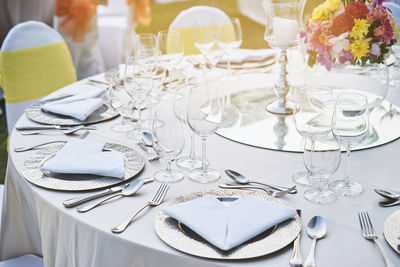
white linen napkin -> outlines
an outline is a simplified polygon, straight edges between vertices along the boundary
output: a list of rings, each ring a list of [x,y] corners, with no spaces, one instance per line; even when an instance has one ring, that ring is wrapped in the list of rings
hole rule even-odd
[[[229,58],[231,61],[231,63],[241,63],[245,61],[261,61],[266,59],[275,55],[275,50],[271,49],[234,49],[229,53]],[[219,61],[224,63],[228,61],[228,56],[224,55]]]
[[[83,121],[89,116],[96,110],[101,107],[103,103],[103,99],[100,97],[105,93],[105,89],[94,87],[87,87],[85,91],[76,95],[63,99],[45,104],[42,106],[42,110],[58,114],[72,117],[77,119]]]
[[[164,209],[164,213],[173,218],[181,222],[215,246],[223,250],[228,250],[241,244],[258,235],[277,224],[296,216],[296,212],[293,208],[288,208],[272,202],[251,196],[245,196],[237,200],[230,205],[226,206],[215,197],[207,195],[200,198],[170,206]]]
[[[45,162],[41,168],[42,171],[47,171],[55,173],[70,174],[89,174],[119,178],[124,178],[124,164],[123,153],[115,151],[102,151],[104,147],[104,143],[87,140],[72,139],[61,148],[59,152],[52,158]]]

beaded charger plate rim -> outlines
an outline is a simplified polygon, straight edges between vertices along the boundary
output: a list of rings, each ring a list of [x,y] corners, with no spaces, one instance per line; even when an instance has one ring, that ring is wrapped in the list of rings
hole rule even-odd
[[[301,219],[298,215],[293,219],[284,222],[240,245],[228,251],[224,251],[217,248],[206,241],[198,238],[192,235],[188,232],[184,230],[179,222],[160,211],[155,218],[154,226],[157,234],[161,240],[173,248],[190,255],[211,259],[228,260],[239,260],[260,257],[277,251],[292,243],[300,232],[301,228]],[[246,195],[250,195],[276,203],[286,207],[290,207],[286,202],[259,192],[244,190],[216,189],[190,193],[179,197],[167,203],[168,206],[184,202],[208,195],[214,196],[218,198],[239,198]]]
[[[24,166],[22,172],[24,178],[33,184],[43,188],[59,191],[76,192],[88,191],[102,189],[118,185],[123,184],[132,179],[141,172],[145,164],[144,158],[134,149],[124,145],[112,143],[106,143],[104,149],[123,152],[125,177],[121,179],[103,176],[83,174],[56,174],[42,172],[40,168],[44,160],[48,159],[52,155],[56,153],[61,149],[63,145],[57,145],[39,151],[24,162]]]
[[[102,106],[91,114],[86,120],[82,121],[71,117],[59,115],[48,112],[44,112],[41,108],[43,104],[48,102],[43,102],[41,103],[35,103],[26,109],[25,113],[28,119],[38,123],[63,126],[70,126],[87,125],[101,122],[109,120],[119,116],[119,113],[112,108],[107,102],[104,102]]]
[[[394,250],[399,254],[400,254],[400,241],[398,238],[400,235],[400,210],[398,210],[393,213],[385,220],[383,230],[384,235],[385,239]]]

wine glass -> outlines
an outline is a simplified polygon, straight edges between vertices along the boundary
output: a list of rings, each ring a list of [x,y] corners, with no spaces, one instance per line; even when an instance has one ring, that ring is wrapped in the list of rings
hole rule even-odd
[[[178,170],[171,169],[171,163],[183,150],[185,142],[183,130],[181,122],[176,118],[174,112],[169,108],[163,108],[155,111],[153,126],[153,138],[154,146],[158,154],[162,156],[167,162],[167,166],[165,170],[158,171],[153,175],[154,179],[162,183],[174,183],[184,179],[184,174]]]
[[[190,92],[190,85],[188,86],[182,86],[178,87],[175,91],[175,97],[173,103],[173,110],[177,118],[188,128],[187,116],[188,100]],[[192,170],[201,167],[201,159],[195,156],[194,143],[194,132],[189,129],[191,132],[190,153],[188,154],[190,155],[179,158],[176,162],[177,166],[178,166],[184,169]]]
[[[225,21],[219,24],[219,32],[218,36],[217,41],[218,46],[224,50],[227,62],[227,75],[222,79],[226,80],[231,81],[237,80],[237,77],[232,75],[231,64],[231,54],[233,50],[239,48],[242,43],[242,34],[240,22],[238,18],[232,18],[227,22]]]
[[[340,145],[336,142],[328,142],[323,139],[316,139],[312,140],[306,137],[305,143],[305,147],[303,156],[305,165],[307,169],[311,174],[312,183],[312,187],[304,192],[304,197],[311,202],[318,204],[331,204],[336,202],[337,198],[336,194],[326,188],[329,178],[338,168],[340,163],[341,154]]]
[[[263,1],[263,5],[267,21],[266,22],[266,28],[264,38],[271,47],[280,49],[280,55],[279,60],[280,68],[278,81],[274,85],[275,94],[277,95],[278,99],[267,106],[266,110],[270,113],[278,115],[289,115],[293,113],[294,108],[294,104],[286,99],[286,97],[292,87],[288,84],[287,73],[287,66],[288,62],[287,55],[287,50],[292,47],[295,47],[298,43],[298,33],[299,25],[298,27],[299,4],[296,2],[283,1],[277,2],[279,0],[268,0]]]
[[[177,65],[180,63],[183,58],[184,54],[184,47],[181,39],[180,32],[175,30],[164,30],[158,32],[157,39],[157,44],[159,55],[159,61],[161,65],[164,69],[168,71],[168,77],[169,79],[167,87],[169,92],[165,93],[160,96],[162,99],[169,100],[173,99],[174,95],[171,91],[175,88],[172,83],[172,74]]]
[[[136,38],[137,46],[136,44],[137,49],[136,53],[141,53],[142,51],[151,50],[156,50],[157,48],[157,39],[155,34],[149,33],[142,33],[140,34],[136,34]]]
[[[132,110],[130,106],[131,102],[130,103],[130,98],[122,87],[118,86],[109,86],[107,90],[107,100],[111,107],[119,113],[122,118],[122,122],[111,127],[112,131],[117,132],[127,132],[133,129],[133,127],[130,123],[130,119],[132,115]]]
[[[332,89],[314,84],[308,84],[304,87],[298,88],[296,92],[294,113],[293,118],[296,129],[298,133],[311,143],[328,135],[332,128],[333,100]],[[310,186],[312,181],[310,171],[302,171],[293,175],[292,178],[294,182],[301,185]]]
[[[208,167],[206,159],[206,143],[207,137],[215,132],[221,124],[223,107],[221,96],[220,98],[218,88],[213,84],[205,83],[195,84],[191,89],[189,97],[187,115],[188,124],[195,133],[201,137],[202,141],[202,163],[201,168],[195,169],[188,174],[189,178],[195,182],[204,183],[210,183],[220,179],[220,173],[216,170],[209,168]]]
[[[346,149],[347,156],[344,179],[335,181],[329,184],[329,188],[340,195],[351,197],[360,195],[363,191],[363,187],[360,183],[350,181],[349,172],[349,166],[350,168],[349,160],[351,149],[363,141],[368,136],[369,130],[369,116],[368,101],[366,95],[355,93],[338,94],[335,104],[333,118],[333,134],[338,143]]]

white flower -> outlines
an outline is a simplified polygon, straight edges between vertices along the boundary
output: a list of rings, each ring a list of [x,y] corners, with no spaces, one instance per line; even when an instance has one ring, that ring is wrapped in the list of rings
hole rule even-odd
[[[381,55],[381,50],[378,44],[375,43],[371,45],[371,48],[370,53],[375,56],[378,57]]]
[[[349,44],[349,40],[347,39],[348,35],[348,32],[344,32],[346,33],[343,33],[337,37],[334,37],[330,39],[329,38],[329,42],[332,46],[332,50],[331,54],[332,58],[339,58],[343,50],[347,50]]]

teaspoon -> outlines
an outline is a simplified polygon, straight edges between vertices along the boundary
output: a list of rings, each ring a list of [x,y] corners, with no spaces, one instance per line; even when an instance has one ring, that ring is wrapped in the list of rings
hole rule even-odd
[[[327,229],[326,225],[322,217],[320,216],[314,216],[309,222],[307,226],[307,232],[309,236],[313,239],[311,247],[308,256],[303,265],[303,267],[314,267],[316,266],[314,253],[315,254],[316,241],[322,238],[326,235]]]
[[[400,205],[400,199],[398,199],[396,200],[380,201],[379,204],[379,206],[384,207],[390,207],[398,205]]]
[[[225,172],[227,175],[228,176],[235,181],[240,184],[257,184],[269,187],[269,188],[277,190],[282,191],[288,190],[290,188],[267,184],[255,181],[251,181],[245,176],[244,175],[232,170],[228,169],[226,169]],[[288,193],[292,194],[296,194],[297,192],[296,188],[295,188]]]
[[[396,201],[394,200],[399,200],[400,198],[400,194],[393,192],[388,191],[380,189],[375,189],[374,191],[381,196],[388,199],[392,200]]]

